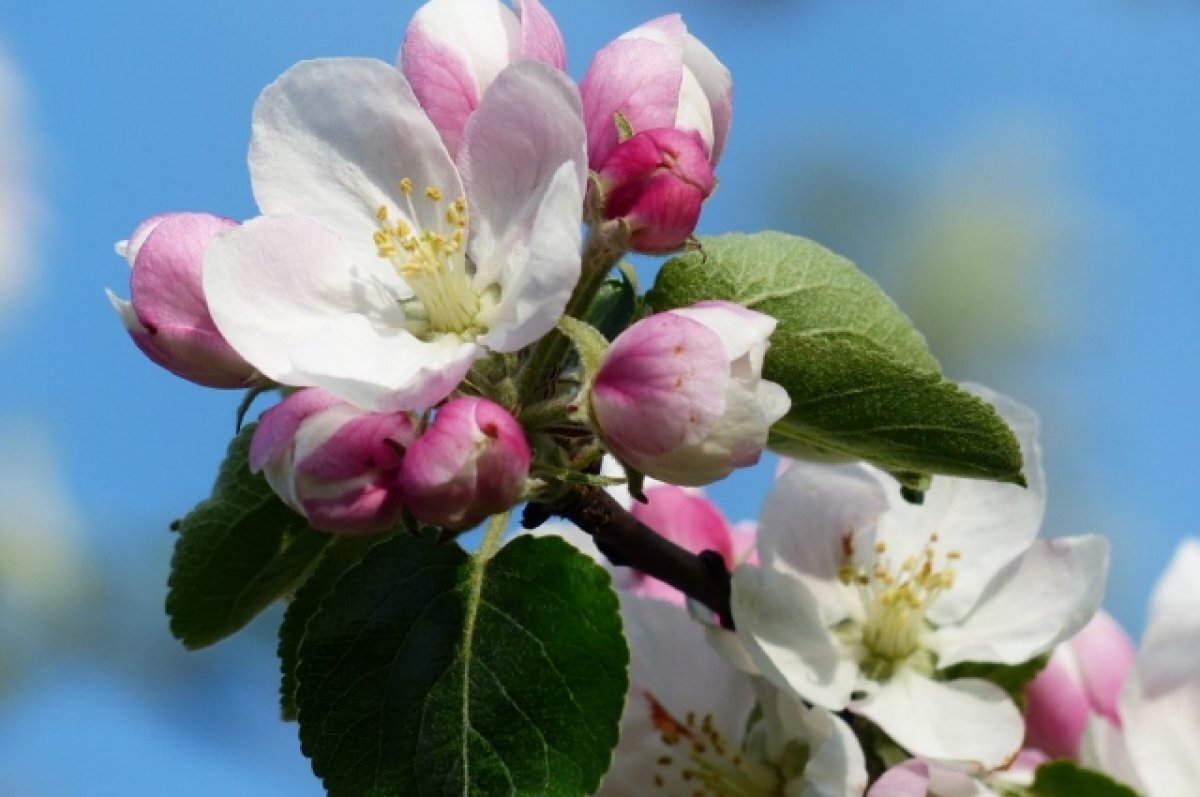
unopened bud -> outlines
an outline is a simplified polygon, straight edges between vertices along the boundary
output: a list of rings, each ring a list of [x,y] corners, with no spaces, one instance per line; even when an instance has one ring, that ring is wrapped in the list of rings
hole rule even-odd
[[[531,452],[519,423],[502,407],[486,399],[466,397],[452,400],[439,409],[428,429],[410,446],[402,467],[401,479],[405,504],[416,519],[453,531],[471,528],[489,516],[506,510],[519,500],[525,488],[531,464]]]

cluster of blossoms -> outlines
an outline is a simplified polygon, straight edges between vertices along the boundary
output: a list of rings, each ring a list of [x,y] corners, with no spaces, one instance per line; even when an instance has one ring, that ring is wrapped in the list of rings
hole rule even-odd
[[[1069,757],[1143,788],[1150,797],[1181,794],[1200,780],[1198,728],[1166,731],[1200,712],[1196,612],[1186,597],[1200,549],[1187,546],[1160,591],[1140,655],[1098,609],[1108,565],[1108,543],[1096,536],[1038,540],[1046,493],[1033,414],[1003,396],[980,390],[1020,440],[1028,486],[938,476],[919,506],[905,500],[892,476],[866,464],[790,463],[779,475],[757,524],[734,527],[698,489],[760,459],[770,428],[790,410],[788,392],[762,376],[776,317],[716,299],[625,320],[608,341],[582,322],[604,281],[626,251],[661,255],[689,245],[732,122],[730,75],[675,15],[650,21],[599,50],[578,86],[566,74],[562,36],[539,0],[432,0],[415,13],[395,64],[367,59],[322,59],[294,65],[263,91],[254,109],[248,169],[261,216],[241,222],[201,213],[170,213],[148,219],[116,248],[131,266],[131,299],[109,297],[134,342],[153,362],[201,386],[277,392],[281,400],[261,415],[249,447],[249,467],[316,530],[348,535],[388,534],[406,516],[457,534],[524,501],[549,503],[565,483],[612,484],[595,470],[605,452],[619,460],[639,500],[621,498],[634,519],[691,553],[713,552],[732,569],[729,616],[717,616],[651,575],[608,563],[591,539],[567,527],[553,528],[610,569],[633,658],[620,740],[602,795],[685,794],[718,797],[1027,795],[1036,767],[1053,757]],[[1028,708],[988,672],[1028,668],[1044,655],[1050,663],[1027,690]]]
[[[251,184],[262,215],[242,223],[201,213],[171,213],[147,219],[118,249],[132,267],[130,302],[109,296],[135,343],[156,363],[200,385],[224,388],[280,388],[287,398],[262,417],[250,458],[284,500],[318,528],[337,533],[373,533],[391,527],[404,507],[420,520],[458,531],[513,505],[534,488],[530,440],[514,416],[523,398],[507,390],[533,346],[551,332],[584,279],[604,278],[616,258],[591,263],[580,250],[585,222],[606,251],[665,252],[685,245],[697,222],[732,120],[729,71],[673,16],[653,20],[601,49],[578,87],[565,74],[564,44],[555,23],[537,0],[516,3],[515,11],[493,0],[432,0],[414,15],[395,65],[367,59],[323,59],[296,64],[263,92],[254,109],[249,158]],[[708,483],[758,459],[769,427],[789,406],[785,391],[759,377],[774,319],[728,302],[712,302],[634,323],[606,353],[587,394],[573,401],[590,409],[591,431],[628,464],[655,477],[691,484]]]

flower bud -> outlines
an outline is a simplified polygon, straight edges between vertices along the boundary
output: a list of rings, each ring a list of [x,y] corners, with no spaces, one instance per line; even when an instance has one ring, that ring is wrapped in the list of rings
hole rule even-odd
[[[538,0],[514,0],[515,12],[496,0],[431,0],[417,10],[408,27],[397,65],[408,80],[416,97],[439,132],[451,155],[457,151],[467,119],[478,106],[485,91],[506,66],[517,59],[532,59],[565,71],[565,49],[560,32],[551,16]]]
[[[726,477],[734,468],[755,465],[766,442],[769,427],[787,412],[791,401],[781,386],[761,378],[763,360],[776,319],[729,302],[710,301],[654,315],[631,326],[612,343],[598,369],[590,391],[590,415],[600,437],[616,456],[648,476],[675,484],[697,486]]]
[[[471,528],[489,516],[506,510],[519,500],[525,488],[531,464],[531,452],[520,425],[505,409],[487,399],[468,397],[452,400],[440,408],[428,429],[410,446],[400,472],[405,504],[416,519],[454,531]]]
[[[121,300],[108,290],[107,295],[134,342],[152,361],[183,378],[206,387],[227,388],[245,387],[254,381],[258,373],[230,347],[213,323],[202,288],[202,269],[205,247],[216,233],[237,225],[234,221],[200,213],[170,213],[152,217],[139,225],[129,240],[117,243],[115,251],[127,259],[131,269],[131,301]]]
[[[699,491],[660,483],[656,483],[645,487],[646,503],[634,501],[629,509],[635,518],[665,538],[694,554],[709,550],[720,554],[728,568],[732,569],[753,544],[753,532],[734,528],[716,505]],[[664,600],[683,605],[685,597],[679,591],[663,582],[639,571],[620,567],[620,575],[615,577],[619,589],[639,595]]]
[[[1117,707],[1118,697],[1133,662],[1135,651],[1127,635],[1110,615],[1100,611],[1078,634],[1055,649],[1047,665],[1026,688],[1026,746],[1040,750],[1053,757],[1077,758],[1089,716],[1098,713],[1120,728],[1121,723]]]
[[[588,142],[589,167],[600,172],[609,156],[622,140],[617,118],[623,119],[633,133],[665,128],[695,132],[702,141],[706,158],[714,167],[721,155],[732,119],[732,85],[729,70],[697,39],[689,33],[680,15],[674,14],[656,19],[628,32],[598,51],[580,85]]]
[[[699,219],[702,204],[716,186],[712,168],[705,154],[704,143],[697,132],[661,128],[639,132],[620,144],[611,152],[598,173],[598,184],[604,198],[604,216],[608,219],[625,219],[631,232],[629,245],[632,250],[647,253],[666,252],[682,246],[693,232]]]
[[[262,471],[273,489],[289,506],[306,517],[314,528],[337,534],[362,535],[383,531],[395,523],[402,507],[399,478],[404,449],[412,443],[416,429],[408,413],[367,413],[318,388],[307,388],[294,393],[262,415],[250,446],[250,465],[252,472]]]

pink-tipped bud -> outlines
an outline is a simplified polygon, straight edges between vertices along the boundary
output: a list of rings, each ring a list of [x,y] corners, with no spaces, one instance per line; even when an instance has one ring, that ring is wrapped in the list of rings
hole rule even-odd
[[[592,385],[589,402],[592,421],[605,444],[616,456],[648,476],[674,484],[697,486],[724,478],[734,469],[756,463],[766,442],[769,427],[787,412],[791,401],[781,386],[761,378],[763,360],[776,319],[729,302],[709,301],[648,317],[623,332],[606,352]]]
[[[489,516],[506,510],[519,500],[524,491],[531,465],[531,452],[519,423],[502,407],[486,399],[466,397],[452,400],[439,409],[428,429],[410,446],[402,467],[401,478],[405,504],[417,520],[455,531],[471,528]]]
[[[1117,707],[1118,697],[1133,663],[1135,650],[1128,636],[1110,615],[1100,611],[1078,634],[1055,649],[1046,667],[1026,688],[1026,745],[1054,757],[1077,758],[1089,715],[1095,714],[1103,716],[1119,728],[1121,723]]]
[[[431,0],[417,10],[408,27],[397,64],[408,80],[416,97],[437,129],[451,155],[457,151],[468,118],[478,106],[485,91],[505,67],[519,59],[535,60],[565,70],[565,50],[561,34],[550,14],[537,0],[515,0],[513,9],[496,0]]]
[[[129,240],[117,243],[116,251],[126,258],[131,268],[131,300],[123,301],[107,290],[110,300],[135,344],[155,363],[183,378],[203,386],[219,388],[244,388],[255,380],[257,371],[229,346],[214,324],[202,288],[202,266],[205,247],[216,233],[238,224],[234,221],[202,213],[171,213],[152,217],[139,225]]]
[[[396,523],[403,504],[399,482],[403,452],[415,438],[415,425],[407,413],[367,413],[317,388],[307,388],[294,393],[263,414],[250,445],[250,467],[253,472],[262,471],[273,489],[289,506],[306,517],[314,528],[336,534],[362,535],[380,532]]]
[[[635,251],[649,253],[666,252],[682,246],[695,229],[703,203],[715,187],[715,179],[700,134],[668,128],[640,131],[614,148],[598,172],[599,186],[603,193],[604,214],[607,219],[624,219],[631,229],[630,248]]]
[[[710,549],[720,554],[730,569],[736,564],[747,543],[728,521],[717,506],[699,491],[663,484],[655,484],[646,486],[645,493],[648,503],[634,502],[630,509],[633,516],[665,538],[694,554]],[[618,587],[631,593],[683,605],[685,601],[683,594],[663,582],[637,571],[622,573]]]

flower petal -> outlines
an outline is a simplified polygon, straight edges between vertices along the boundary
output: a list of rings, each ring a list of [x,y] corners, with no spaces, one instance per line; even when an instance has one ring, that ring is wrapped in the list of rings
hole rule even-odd
[[[683,46],[683,63],[693,75],[706,96],[711,109],[712,125],[712,148],[709,161],[715,165],[722,155],[732,121],[732,80],[730,72],[700,40],[688,33]]]
[[[391,215],[419,228],[440,228],[442,211],[421,197],[413,214],[398,189],[401,178],[410,178],[418,193],[428,186],[436,187],[449,199],[463,194],[460,180],[440,136],[401,73],[388,63],[367,59],[322,59],[295,65],[264,90],[255,104],[249,163],[254,195],[263,214],[293,214],[313,217],[340,236],[359,264],[378,260],[373,236],[378,228],[376,211],[385,204]]]
[[[1168,690],[1161,689],[1162,684],[1136,667],[1127,687],[1121,705],[1126,742],[1130,758],[1147,794],[1156,797],[1193,794],[1200,781],[1200,676],[1196,669],[1199,651],[1193,648],[1188,659],[1193,673],[1190,678]]]
[[[852,709],[875,723],[897,743],[916,756],[967,763],[984,770],[996,769],[1015,755],[1020,747],[1024,729],[1021,715],[1006,693],[998,686],[980,679],[961,679],[942,682],[934,681],[906,667],[900,667],[890,679]]]
[[[863,794],[868,780],[864,753],[856,736],[844,721],[826,709],[815,706],[809,707],[792,695],[779,689],[759,689],[764,718],[767,724],[768,758],[776,763],[784,758],[788,741],[801,741],[812,750],[800,779],[804,784],[803,797],[852,797]]]
[[[517,17],[504,3],[493,0],[429,0],[416,11],[408,27],[397,64],[412,85],[414,93],[430,116],[450,151],[457,150],[468,117],[476,108],[485,89],[510,62],[518,56],[522,34]]]
[[[817,600],[801,580],[790,574],[770,569],[741,565],[735,569],[732,578],[731,607],[739,638],[760,673],[778,687],[789,691],[805,700],[835,711],[847,707],[858,679],[858,669],[821,620]]]
[[[1086,625],[1096,612],[1103,595],[1108,563],[1108,541],[1097,534],[1078,537],[1036,541],[1026,554],[999,573],[984,592],[975,608],[958,624],[938,628],[930,634],[928,644],[938,655],[938,667],[947,667],[963,661],[979,661],[1019,664],[1051,649],[1054,645],[1071,637]]]
[[[553,18],[538,0],[514,0],[514,5],[521,20],[521,38],[520,57],[536,60],[555,67],[560,70],[566,70],[566,56],[564,43],[560,31]]]
[[[498,282],[504,300],[504,289],[520,272],[539,266],[572,273],[568,294],[578,276],[582,197],[586,179],[585,138],[577,89],[563,73],[537,62],[518,62],[502,72],[485,94],[479,107],[468,123],[457,160],[466,186],[470,224],[469,252],[477,270],[474,281],[477,290]],[[556,239],[547,245],[540,242],[539,235],[549,235]],[[539,256],[550,260],[542,263],[529,262]],[[565,244],[574,243],[574,250],[568,255]],[[565,164],[570,164],[566,176],[561,176]]]
[[[828,626],[839,622],[856,609],[856,593],[839,580],[839,573],[856,547],[871,548],[873,526],[886,508],[887,502],[879,482],[862,467],[855,465],[839,466],[797,462],[774,485],[764,504],[759,529],[758,552],[764,567],[785,568],[800,577],[819,602],[819,611],[823,623]]]
[[[334,233],[309,218],[283,216],[259,218],[215,236],[205,253],[204,288],[215,323],[231,346],[264,374],[281,383],[296,386],[318,386],[362,408],[382,411],[423,408],[441,399],[459,383],[479,350],[476,344],[448,337],[429,343],[419,341],[401,327],[402,313],[395,301],[395,278],[382,266],[370,271],[353,263],[351,253]]]
[[[982,387],[971,385],[970,390],[993,404],[1016,434],[1022,446],[1028,488],[978,479],[936,477],[921,506],[906,503],[894,488],[888,490],[891,508],[880,525],[879,538],[887,543],[889,556],[896,562],[918,553],[935,531],[939,539],[934,551],[940,556],[956,550],[961,557],[954,565],[955,585],[941,595],[929,611],[929,619],[937,625],[953,623],[967,614],[996,574],[1027,549],[1039,531],[1045,507],[1045,481],[1037,439],[1038,421],[1033,412],[1011,399]]]
[[[1142,793],[1146,791],[1135,769],[1131,759],[1125,736],[1121,729],[1102,716],[1092,715],[1088,719],[1080,748],[1078,759],[1082,766],[1108,774],[1119,781]]]

